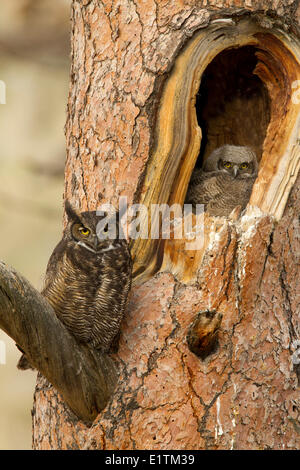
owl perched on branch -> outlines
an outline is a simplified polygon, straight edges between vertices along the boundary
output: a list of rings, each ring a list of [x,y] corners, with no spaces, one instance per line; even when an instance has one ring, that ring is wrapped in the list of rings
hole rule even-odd
[[[121,321],[123,317],[128,295],[131,285],[132,261],[127,241],[119,237],[121,224],[117,222],[114,238],[110,238],[107,224],[99,231],[99,224],[101,217],[97,216],[95,211],[78,213],[67,201],[65,207],[68,221],[61,240],[54,250],[49,260],[46,272],[44,289],[42,293],[51,305],[57,316],[77,340],[104,352],[108,352],[119,332]],[[30,366],[24,354],[17,365],[21,369],[26,369]]]
[[[242,211],[246,206],[249,200],[251,193],[253,184],[257,176],[258,170],[258,165],[255,153],[249,147],[225,145],[212,152],[205,162],[203,168],[194,170],[190,182],[185,202],[193,205],[194,208],[196,204],[203,204],[207,212],[212,216],[229,216],[233,209],[239,205]]]

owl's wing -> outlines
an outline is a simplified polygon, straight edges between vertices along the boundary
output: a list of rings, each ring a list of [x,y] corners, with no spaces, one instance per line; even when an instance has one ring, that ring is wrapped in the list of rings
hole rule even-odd
[[[190,180],[190,185],[198,184],[202,181],[203,177],[203,175],[206,176],[201,168],[197,168],[193,170]]]
[[[59,262],[62,260],[65,252],[65,246],[66,244],[63,238],[57,245],[54,249],[49,259],[46,270],[44,281],[44,287],[41,294],[45,295],[45,291],[47,290],[47,286],[52,282],[53,278],[57,275],[58,267]]]

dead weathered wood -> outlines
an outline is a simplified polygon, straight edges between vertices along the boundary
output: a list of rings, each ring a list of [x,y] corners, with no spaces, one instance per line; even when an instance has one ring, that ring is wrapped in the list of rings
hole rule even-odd
[[[88,348],[82,344],[78,344],[74,338],[57,318],[52,308],[43,296],[22,276],[2,262],[0,262],[0,328],[4,331],[22,348],[31,364],[57,389],[72,411],[84,422],[91,423],[100,411],[104,409],[114,389],[117,378],[116,368],[112,359]]]
[[[299,127],[299,102],[293,94],[293,86],[300,82],[300,43],[297,37],[284,31],[284,27],[279,23],[270,24],[267,29],[260,24],[254,16],[237,19],[226,18],[214,20],[204,29],[200,29],[190,40],[175,60],[171,73],[164,85],[155,130],[156,144],[148,164],[139,202],[150,208],[151,204],[178,204],[183,205],[190,177],[199,153],[202,135],[196,115],[196,98],[203,74],[214,59],[221,53],[238,50],[240,55],[251,47],[258,61],[252,76],[261,83],[261,89],[244,96],[247,100],[247,106],[241,102],[239,94],[230,96],[227,103],[224,95],[226,90],[226,70],[222,68],[222,60],[211,84],[211,93],[217,101],[210,104],[215,114],[207,123],[209,143],[206,147],[204,158],[215,148],[225,143],[254,146],[260,161],[259,174],[253,188],[250,204],[260,209],[262,213],[273,215],[277,221],[281,217],[290,191],[297,177],[300,166]],[[206,245],[192,258],[190,252],[184,249],[187,240],[155,240],[147,237],[135,241],[132,252],[135,259],[135,271],[142,282],[159,269],[171,271],[185,281],[195,281],[198,267],[205,251]],[[208,221],[205,232],[214,231],[214,222]],[[268,94],[270,102],[269,107],[265,103]],[[149,230],[146,222],[143,231]],[[252,209],[247,207],[250,218]],[[243,122],[244,118],[248,122],[246,127]],[[249,60],[247,54],[243,60]],[[221,111],[217,114],[218,106]]]

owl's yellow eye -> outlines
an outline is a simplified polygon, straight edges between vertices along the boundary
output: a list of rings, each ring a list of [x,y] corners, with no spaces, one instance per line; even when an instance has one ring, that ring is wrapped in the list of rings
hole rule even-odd
[[[232,163],[231,163],[227,161],[225,161],[224,163],[223,161],[223,166],[226,168],[231,168],[232,167]]]
[[[240,169],[247,169],[249,166],[250,165],[246,162],[245,162],[240,165]]]
[[[90,234],[90,230],[83,226],[80,226],[82,227],[78,227],[80,228],[78,229],[81,234],[82,235],[86,237]]]

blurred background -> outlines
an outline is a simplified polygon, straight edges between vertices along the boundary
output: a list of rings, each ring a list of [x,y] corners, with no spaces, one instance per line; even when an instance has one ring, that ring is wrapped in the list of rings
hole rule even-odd
[[[43,277],[50,254],[61,236],[62,223],[63,177],[65,157],[65,141],[64,132],[69,76],[70,26],[69,21],[71,0],[11,0],[0,3],[0,143],[0,259],[17,269],[22,274],[37,288],[41,290]],[[15,368],[20,355],[12,340],[0,330],[0,449],[31,449],[31,413],[36,373],[31,371],[21,372]]]

